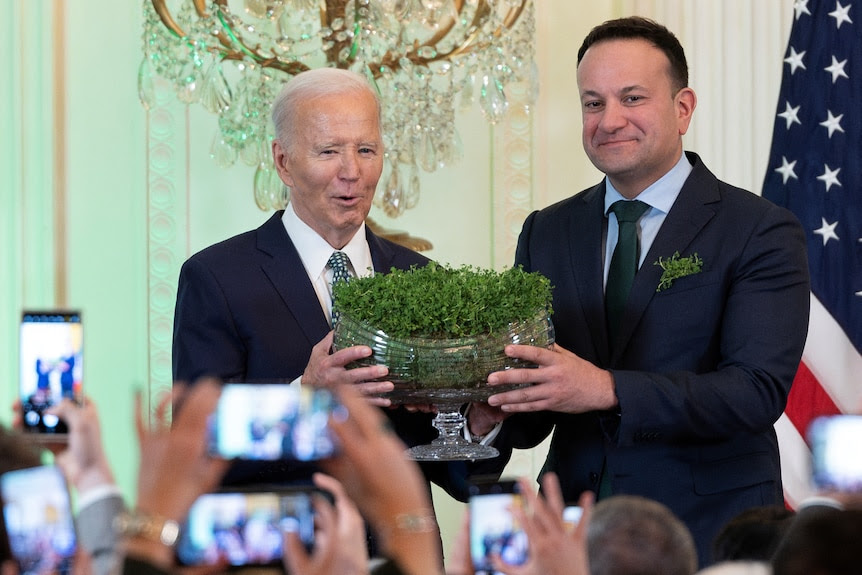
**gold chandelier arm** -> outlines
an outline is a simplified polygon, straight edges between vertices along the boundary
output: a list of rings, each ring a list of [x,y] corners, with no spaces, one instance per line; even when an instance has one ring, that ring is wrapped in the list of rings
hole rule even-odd
[[[467,37],[463,43],[446,54],[435,58],[437,60],[444,58],[452,58],[479,49],[485,49],[486,43],[475,44],[480,26],[481,20],[491,9],[487,0],[480,0],[471,26],[476,28],[477,31]],[[499,38],[504,33],[504,29],[508,30],[512,28],[519,18],[529,0],[521,0],[520,5],[514,8],[510,8],[505,17],[503,24],[494,31],[494,37]]]
[[[479,0],[471,24],[475,31],[470,34],[458,45],[446,53],[437,52],[436,47],[451,31],[465,8],[465,0],[454,0],[456,17],[450,17],[431,38],[421,44],[416,43],[411,51],[405,55],[413,64],[426,65],[439,61],[454,58],[473,51],[485,48],[487,43],[477,43],[481,22],[489,13],[491,8],[487,0]],[[226,18],[228,0],[212,0],[217,9],[216,17],[222,28],[215,35],[221,47],[208,47],[209,51],[218,52],[223,60],[243,60],[246,56],[262,67],[275,69],[294,75],[310,68],[306,65],[296,61],[285,62],[274,56],[267,57],[260,53],[260,46],[249,46]],[[329,28],[336,19],[345,19],[348,0],[326,0],[320,11],[321,23]],[[166,28],[180,38],[186,37],[186,33],[174,19],[164,0],[151,0],[154,9]],[[495,37],[499,37],[516,23],[529,0],[521,0],[520,5],[509,9],[502,25],[493,33]],[[379,78],[381,65],[393,69],[400,69],[399,56],[388,52],[379,64],[371,64],[372,74]],[[328,61],[337,63],[340,52],[355,41],[350,38],[334,42],[326,51]],[[206,8],[207,0],[192,0],[199,18],[210,18]],[[435,47],[435,56],[420,56],[420,47]]]
[[[151,0],[154,10],[166,28],[178,37],[182,38],[186,36],[185,32],[175,21],[166,5],[166,0]]]
[[[212,52],[218,53],[223,60],[243,60],[246,56],[262,67],[277,69],[292,75],[310,69],[306,65],[296,62],[282,62],[276,57],[267,57],[259,54],[259,47],[253,48],[246,45],[227,20],[225,16],[227,0],[213,0],[217,7],[216,16],[222,27],[215,35],[221,45],[220,47],[212,46],[206,48]],[[168,29],[181,38],[186,36],[185,32],[175,22],[165,4],[165,0],[151,0],[154,8],[162,21]],[[210,14],[206,10],[206,0],[192,0],[199,18],[210,18]]]
[[[504,21],[503,27],[504,27],[508,30],[516,23],[527,4],[528,0],[522,0],[521,4],[516,8],[510,9]],[[502,30],[498,29],[495,35],[499,36],[502,32]]]
[[[454,26],[457,19],[450,17],[448,23],[440,26],[440,30],[431,38],[429,40],[422,44],[422,46],[429,46],[434,47],[448,34]],[[454,5],[457,16],[460,16],[464,8],[464,0],[454,0]],[[484,0],[480,0],[480,3],[484,4]],[[474,25],[476,22],[476,18],[474,18]]]
[[[441,26],[441,30],[430,39],[420,45],[415,45],[413,50],[405,56],[415,64],[424,65],[443,60],[455,58],[470,52],[486,48],[488,43],[476,43],[482,20],[492,10],[487,0],[479,0],[476,11],[471,23],[471,28],[475,28],[474,32],[469,35],[457,46],[448,52],[444,53],[437,52],[434,56],[424,57],[419,54],[419,47],[431,47],[436,49],[436,45],[449,33],[454,26],[456,18],[451,18],[446,26]],[[502,25],[492,34],[498,39],[506,30],[512,29],[530,0],[521,0],[520,4],[516,7],[509,9]],[[381,64],[393,69],[399,69],[400,65],[397,57],[388,52],[383,58]],[[460,15],[464,8],[464,0],[455,0],[456,13]],[[373,66],[373,73],[375,77],[380,77],[379,66]]]
[[[325,0],[324,6],[321,9],[321,26],[331,29],[335,20],[340,19],[345,19],[346,13],[347,0]],[[339,55],[343,49],[355,41],[346,38],[343,40],[335,40],[331,46],[325,49],[327,56],[327,61],[337,63]]]

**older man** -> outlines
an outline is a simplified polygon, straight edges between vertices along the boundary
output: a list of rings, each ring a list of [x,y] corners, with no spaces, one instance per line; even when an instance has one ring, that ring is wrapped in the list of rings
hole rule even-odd
[[[173,340],[173,379],[191,382],[205,374],[233,380],[294,379],[301,377],[303,385],[357,384],[367,395],[389,390],[393,384],[367,381],[387,374],[383,366],[346,370],[348,363],[371,352],[364,345],[330,353],[331,281],[335,273],[330,262],[334,252],[347,265],[348,273],[359,276],[424,265],[428,258],[375,235],[364,225],[383,166],[383,146],[380,127],[380,104],[375,90],[359,74],[337,69],[314,69],[291,78],[274,103],[272,115],[277,134],[271,149],[281,179],[291,190],[291,201],[284,211],[277,212],[259,228],[220,242],[192,256],[182,267],[179,280]],[[303,464],[245,464],[234,466],[225,483],[308,480],[314,466]],[[401,408],[385,410],[402,439],[409,445],[429,442],[436,435],[427,413],[409,413]],[[447,464],[425,465],[426,474],[451,491],[463,489],[460,477],[452,481]]]

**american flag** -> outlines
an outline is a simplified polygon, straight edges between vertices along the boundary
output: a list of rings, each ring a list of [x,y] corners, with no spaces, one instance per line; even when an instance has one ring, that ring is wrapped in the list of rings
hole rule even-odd
[[[862,0],[797,0],[794,4],[794,19],[786,55],[769,162],[762,195],[796,213],[806,231],[811,281],[811,321],[802,362],[792,388],[785,413],[777,423],[786,501],[792,508],[813,492],[810,480],[810,451],[804,437],[809,422],[818,415],[862,411],[862,231]]]

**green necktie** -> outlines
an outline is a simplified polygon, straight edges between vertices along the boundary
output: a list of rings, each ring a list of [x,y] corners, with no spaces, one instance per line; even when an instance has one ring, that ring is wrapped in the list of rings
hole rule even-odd
[[[619,226],[618,238],[611,261],[606,288],[606,309],[610,342],[613,347],[622,313],[632,285],[638,264],[639,249],[636,222],[649,207],[646,203],[637,200],[631,201],[618,200],[609,209],[615,213]],[[597,500],[602,500],[612,495],[611,479],[612,475],[605,458],[601,472]]]
[[[613,347],[624,307],[630,291],[638,265],[639,250],[637,230],[637,221],[650,206],[638,200],[630,201],[618,200],[609,209],[615,213],[619,226],[618,240],[610,264],[606,288],[606,309],[610,342]]]
[[[348,281],[350,277],[349,267],[348,269],[349,259],[344,252],[336,250],[332,253],[326,265],[333,271],[332,275],[331,286],[340,281]],[[334,327],[338,319],[338,313],[333,303],[331,321],[331,325]],[[330,294],[333,292],[330,286]]]

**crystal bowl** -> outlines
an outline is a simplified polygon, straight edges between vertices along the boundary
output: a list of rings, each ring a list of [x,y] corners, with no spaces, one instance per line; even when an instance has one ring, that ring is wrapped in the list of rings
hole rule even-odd
[[[517,344],[547,347],[554,343],[554,329],[548,311],[540,310],[529,320],[512,322],[498,332],[463,338],[433,338],[417,337],[395,338],[346,314],[342,314],[336,324],[333,345],[336,350],[358,345],[366,345],[372,349],[372,355],[352,363],[348,368],[378,365],[387,365],[390,374],[380,379],[394,383],[394,390],[383,395],[396,403],[432,403],[437,404],[467,401],[483,401],[493,394],[517,388],[523,385],[499,386],[488,387],[487,378],[490,373],[513,368],[537,367],[532,363],[506,356],[504,349],[507,344]]]

